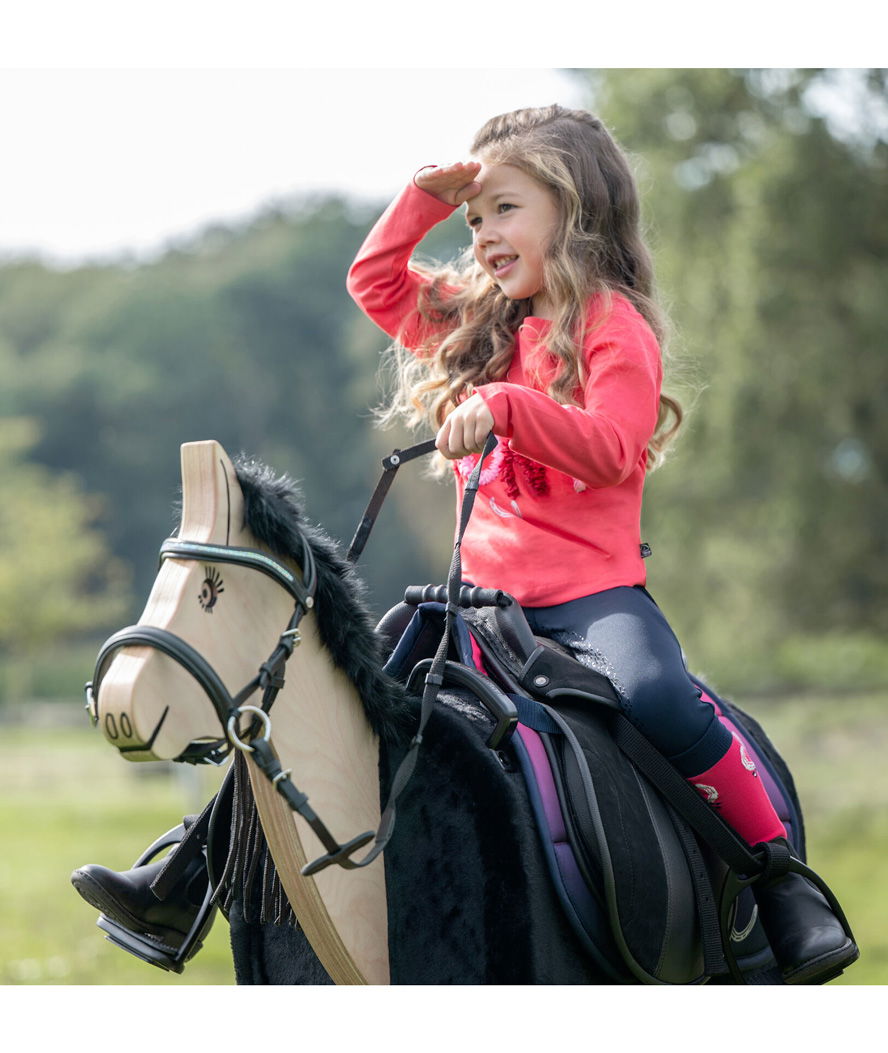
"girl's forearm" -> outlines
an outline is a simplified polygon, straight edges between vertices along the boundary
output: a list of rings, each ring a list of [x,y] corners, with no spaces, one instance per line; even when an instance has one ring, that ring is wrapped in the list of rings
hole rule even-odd
[[[416,310],[419,293],[426,279],[408,266],[415,248],[433,226],[452,215],[454,207],[443,203],[411,183],[399,195],[386,210],[368,234],[349,271],[346,284],[350,294],[364,313],[391,337],[403,337],[404,323]]]

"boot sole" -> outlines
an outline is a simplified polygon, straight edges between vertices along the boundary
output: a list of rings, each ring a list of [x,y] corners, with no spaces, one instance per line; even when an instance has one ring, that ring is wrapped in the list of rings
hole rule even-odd
[[[97,922],[98,927],[106,933],[106,939],[114,945],[124,950],[145,962],[166,971],[181,974],[184,970],[185,965],[203,946],[202,942],[196,941],[185,957],[181,957],[178,949],[170,947],[148,934],[137,934],[113,921],[102,913]]]
[[[860,953],[855,943],[849,939],[842,947],[814,959],[795,969],[783,971],[783,980],[788,985],[803,985],[824,984],[836,978],[843,973],[846,968],[858,960]]]
[[[83,899],[123,929],[128,929],[140,935],[144,934],[162,942],[167,950],[176,953],[186,937],[187,933],[161,926],[150,925],[140,918],[132,914],[88,874],[78,870],[73,873],[71,879],[72,884]]]

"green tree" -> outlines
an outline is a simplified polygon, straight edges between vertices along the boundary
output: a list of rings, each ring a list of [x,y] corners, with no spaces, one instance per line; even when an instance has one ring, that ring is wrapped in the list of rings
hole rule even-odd
[[[362,316],[345,291],[345,273],[378,209],[357,210],[340,199],[318,199],[289,209],[271,209],[240,227],[210,229],[192,242],[174,247],[152,264],[54,271],[31,262],[0,267],[0,336],[10,351],[0,362],[0,415],[27,414],[40,422],[40,437],[28,457],[56,472],[75,473],[87,491],[106,496],[98,522],[114,552],[134,569],[137,596],[144,598],[156,571],[156,548],[174,526],[180,443],[214,437],[233,455],[244,451],[297,478],[304,489],[307,514],[345,544],[350,540],[379,472],[381,457],[410,438],[375,431],[368,410],[378,397],[375,374],[387,339]],[[453,529],[449,497],[410,468],[384,511],[362,566],[378,610],[395,602],[404,585],[434,576],[427,566],[436,525],[445,544]],[[430,518],[428,501],[415,495],[420,486],[449,503],[439,522]]]
[[[102,537],[92,526],[96,513],[95,501],[83,493],[75,478],[57,475],[24,459],[36,436],[35,423],[26,419],[6,418],[0,424],[0,652],[6,657],[7,697],[21,698],[28,690],[28,673],[42,654],[51,661],[57,641],[108,626],[123,613],[127,604],[127,576],[121,562],[110,554]]]
[[[884,71],[686,69],[585,71],[591,102],[635,157],[664,294],[675,325],[674,347],[691,361],[701,390],[672,464],[651,479],[646,524],[654,550],[650,576],[690,647],[705,663],[764,681],[805,674],[795,659],[798,641],[853,637],[877,649],[887,626],[888,567],[881,558],[888,512],[888,425],[880,407],[888,377],[888,299],[884,295],[885,258],[888,253],[888,95]],[[857,123],[839,123],[830,104],[837,87],[855,92]],[[815,682],[838,653],[809,650],[809,678]]]

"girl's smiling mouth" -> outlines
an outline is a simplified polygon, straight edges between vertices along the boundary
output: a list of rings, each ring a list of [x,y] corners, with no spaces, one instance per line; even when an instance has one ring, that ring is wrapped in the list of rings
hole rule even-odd
[[[495,277],[500,277],[507,273],[518,259],[518,255],[501,255],[491,257],[488,262]]]

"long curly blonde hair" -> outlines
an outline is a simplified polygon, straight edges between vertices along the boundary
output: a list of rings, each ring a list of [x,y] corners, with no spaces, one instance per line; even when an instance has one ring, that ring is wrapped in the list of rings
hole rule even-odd
[[[585,111],[553,106],[518,110],[492,118],[479,130],[471,146],[472,157],[487,164],[511,164],[547,187],[557,201],[560,221],[544,261],[543,287],[556,308],[547,340],[547,349],[561,363],[547,393],[561,404],[576,404],[584,337],[588,335],[587,305],[591,297],[600,293],[604,306],[615,291],[626,297],[646,320],[663,348],[665,341],[666,320],[655,299],[652,258],[641,233],[638,191],[627,159],[600,120]],[[395,389],[387,406],[378,414],[384,423],[403,417],[410,425],[440,425],[450,411],[478,385],[502,379],[509,367],[518,328],[531,311],[531,300],[509,300],[476,261],[470,246],[452,265],[411,266],[428,279],[416,309],[427,337],[424,346],[409,353],[398,339],[393,346]],[[648,447],[648,469],[655,466],[680,426],[684,414],[678,400],[661,393],[658,424]],[[403,325],[415,332],[417,318],[411,315]]]

